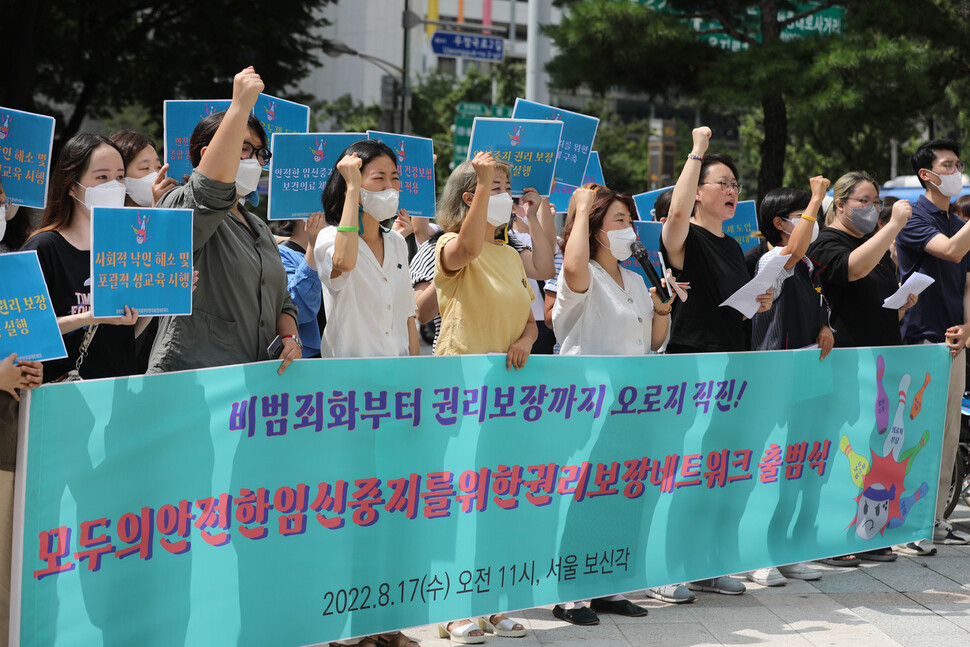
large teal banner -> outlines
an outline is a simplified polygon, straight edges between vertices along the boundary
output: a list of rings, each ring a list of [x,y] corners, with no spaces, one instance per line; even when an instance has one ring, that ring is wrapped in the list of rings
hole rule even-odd
[[[823,362],[815,351],[639,357],[532,357],[522,371],[505,371],[505,358],[488,356],[297,361],[280,377],[275,362],[151,376],[44,386],[31,394],[18,479],[18,513],[24,521],[15,562],[12,637],[23,645],[304,645],[391,629],[637,589],[876,548],[931,536],[949,364],[946,348],[938,346],[836,350]]]

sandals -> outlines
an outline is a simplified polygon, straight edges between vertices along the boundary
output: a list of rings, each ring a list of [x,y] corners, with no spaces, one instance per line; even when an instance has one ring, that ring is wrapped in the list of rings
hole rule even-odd
[[[487,617],[480,617],[477,622],[479,627],[484,631],[502,637],[521,637],[525,636],[527,632],[523,625],[514,621],[507,617],[503,618],[496,623],[492,624],[492,620],[497,614]]]
[[[376,647],[408,647],[408,645],[413,645],[420,647],[420,644],[415,640],[407,636],[400,632],[392,632],[394,633],[376,635],[366,638],[365,641],[376,641]],[[365,644],[360,647],[366,647]]]
[[[439,638],[449,638],[452,642],[462,644],[478,644],[486,642],[484,632],[480,635],[471,635],[472,632],[482,631],[480,627],[474,622],[469,622],[449,629],[448,624],[442,625],[438,625]]]
[[[854,567],[859,565],[861,561],[854,553],[840,556],[817,560],[818,562],[837,567]]]

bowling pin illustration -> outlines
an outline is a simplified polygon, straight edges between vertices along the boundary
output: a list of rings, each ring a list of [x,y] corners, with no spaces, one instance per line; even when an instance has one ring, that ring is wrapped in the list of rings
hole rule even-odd
[[[864,475],[869,472],[870,464],[866,458],[855,452],[850,443],[847,436],[843,435],[840,442],[840,450],[846,455],[849,460],[851,478],[858,488],[862,488],[864,484]]]
[[[883,456],[887,456],[892,452],[894,459],[898,460],[901,451],[905,433],[904,428],[904,414],[907,392],[910,385],[911,378],[909,374],[904,374],[901,379],[899,385],[899,399],[896,413],[884,444],[883,452]]]
[[[922,386],[914,397],[909,415],[911,420],[916,418],[915,417],[920,413],[924,391],[930,382],[930,374],[926,373],[924,382]]]
[[[877,357],[877,369],[876,373],[877,385],[877,397],[875,403],[875,414],[877,429],[880,434],[884,433],[888,427],[888,412],[889,400],[883,385],[884,363],[884,359],[881,355]]]

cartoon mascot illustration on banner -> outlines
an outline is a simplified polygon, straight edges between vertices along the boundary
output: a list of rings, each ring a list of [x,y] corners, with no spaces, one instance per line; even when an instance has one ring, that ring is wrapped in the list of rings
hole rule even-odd
[[[884,369],[884,359],[881,355],[877,359],[878,394],[875,409],[878,434],[886,434],[882,447],[875,449],[870,447],[871,461],[854,450],[847,436],[843,435],[840,442],[840,450],[848,457],[852,481],[862,490],[856,498],[858,512],[848,527],[855,526],[856,535],[865,540],[873,539],[877,534],[883,535],[885,528],[895,528],[903,524],[914,505],[928,494],[928,484],[923,481],[916,490],[905,496],[905,479],[916,456],[929,440],[929,432],[925,431],[915,445],[904,451],[905,435],[904,420],[905,404],[912,376],[904,374],[899,382],[897,411],[891,425],[885,425],[888,420],[888,402],[882,384]],[[919,408],[914,398],[913,408],[918,414]],[[920,400],[926,383],[917,395]]]
[[[137,215],[137,227],[132,224],[132,229],[134,230],[136,243],[140,245],[144,244],[149,237],[148,232],[150,214],[143,214],[139,212]]]

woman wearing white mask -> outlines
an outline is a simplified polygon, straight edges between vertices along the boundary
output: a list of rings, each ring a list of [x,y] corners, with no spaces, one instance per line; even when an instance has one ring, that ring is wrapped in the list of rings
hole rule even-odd
[[[538,334],[530,303],[536,297],[530,287],[519,255],[501,240],[496,240],[496,230],[508,224],[512,213],[513,201],[509,193],[510,181],[509,166],[495,162],[490,153],[479,153],[473,160],[464,162],[453,171],[439,201],[437,220],[446,233],[437,241],[435,284],[442,322],[435,353],[439,355],[501,353],[507,354],[507,368],[523,368]]]
[[[56,380],[75,367],[81,352],[82,341],[93,324],[100,324],[91,338],[78,373],[85,378],[116,377],[138,372],[135,356],[135,337],[147,324],[148,318],[139,319],[137,311],[126,307],[124,317],[94,319],[90,307],[91,208],[95,206],[122,207],[125,200],[124,167],[120,152],[110,140],[98,135],[80,134],[69,140],[59,154],[51,175],[49,198],[40,229],[28,239],[22,250],[36,250],[50,293],[50,298],[69,357],[44,363],[44,381]]]
[[[752,320],[752,350],[795,349],[817,344],[821,350],[820,359],[824,359],[833,346],[834,340],[820,286],[812,281],[816,270],[810,260],[803,255],[819,233],[817,218],[830,181],[818,175],[810,180],[812,192],[784,187],[770,191],[763,200],[758,213],[759,229],[772,248],[759,259],[756,271],[760,273],[770,260],[779,255],[789,255],[782,272],[777,276],[773,285],[774,307],[766,312],[757,313]]]
[[[653,287],[649,289],[638,275],[619,264],[631,256],[631,246],[637,239],[633,224],[637,210],[631,197],[605,189],[595,192],[588,189],[576,189],[576,216],[563,232],[564,244],[563,267],[557,285],[558,291],[552,315],[554,329],[561,346],[560,355],[645,355],[660,348],[667,335],[672,302],[664,302]]]
[[[416,355],[420,353],[415,317],[416,306],[410,280],[407,243],[402,235],[392,229],[398,210],[400,184],[396,154],[379,140],[364,140],[353,144],[344,151],[323,192],[322,200],[327,226],[318,235],[314,248],[314,256],[324,291],[324,305],[327,322],[322,339],[321,356],[326,357],[386,357]]]
[[[194,267],[200,274],[193,300],[193,312],[191,316],[161,317],[147,372],[152,373],[244,363],[270,359],[267,349],[278,335],[282,344],[280,373],[301,354],[295,309],[286,288],[286,276],[273,235],[265,223],[242,206],[243,200],[258,203],[257,187],[263,167],[271,157],[263,126],[250,114],[264,83],[251,66],[234,76],[232,103],[227,111],[207,116],[195,128],[190,139],[189,152],[193,170],[186,183],[167,192],[158,203],[159,208],[193,208]]]
[[[177,185],[175,180],[166,176],[168,165],[162,166],[155,144],[146,134],[132,131],[120,131],[109,137],[120,149],[125,167],[125,177],[126,195],[125,206],[139,207],[150,207],[157,203],[163,194]]]

